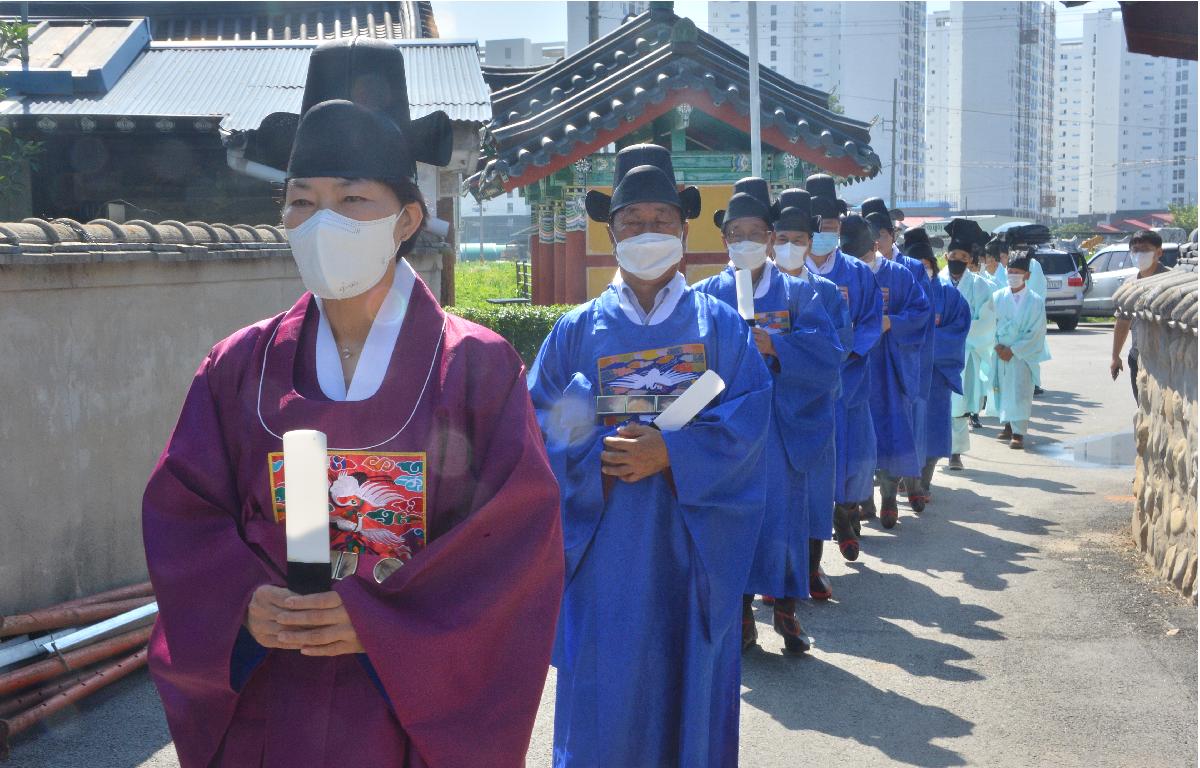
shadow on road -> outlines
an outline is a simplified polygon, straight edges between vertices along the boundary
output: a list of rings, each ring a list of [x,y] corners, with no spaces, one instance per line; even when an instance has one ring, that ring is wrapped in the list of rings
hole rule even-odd
[[[974,724],[943,708],[925,705],[891,691],[879,689],[850,673],[816,656],[798,659],[772,654],[749,654],[743,661],[742,682],[749,690],[742,695],[746,703],[768,713],[783,726],[794,731],[812,731],[852,740],[877,749],[893,762],[933,768],[965,765],[965,761],[957,752],[934,744],[935,740],[964,737],[972,732]],[[803,755],[797,755],[796,765],[804,764]]]

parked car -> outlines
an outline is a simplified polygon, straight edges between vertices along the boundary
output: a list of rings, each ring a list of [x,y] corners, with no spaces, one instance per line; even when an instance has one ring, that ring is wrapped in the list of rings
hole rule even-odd
[[[1084,272],[1086,265],[1081,267],[1072,254],[1062,250],[1044,247],[1039,247],[1033,256],[1041,266],[1047,282],[1045,301],[1047,319],[1055,322],[1061,331],[1074,331],[1083,312],[1085,283]]]
[[[1128,243],[1121,243],[1103,248],[1088,262],[1091,275],[1091,284],[1085,294],[1084,301],[1084,314],[1089,316],[1106,317],[1112,316],[1115,311],[1113,296],[1120,286],[1135,279],[1138,271],[1130,256]],[[1161,264],[1172,268],[1177,264],[1180,252],[1180,245],[1172,243],[1164,243]]]
[[[1045,225],[1019,222],[1014,222],[996,228],[993,233],[1004,237],[1013,253],[1033,248],[1033,257],[1040,265],[1046,279],[1045,307],[1047,319],[1055,322],[1061,331],[1072,331],[1076,328],[1083,309],[1083,300],[1088,267],[1081,254],[1075,254],[1050,245],[1052,238],[1050,231]]]

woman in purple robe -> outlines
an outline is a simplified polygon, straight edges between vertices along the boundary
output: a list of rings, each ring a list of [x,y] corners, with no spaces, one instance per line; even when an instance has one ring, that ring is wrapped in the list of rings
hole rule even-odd
[[[143,527],[148,565],[161,610],[150,644],[150,664],[182,766],[522,766],[549,663],[564,576],[558,495],[526,387],[524,366],[511,346],[490,331],[445,313],[406,261],[427,214],[413,178],[416,158],[446,163],[445,118],[409,122],[401,58],[395,47],[356,40],[329,44],[313,53],[302,118],[294,129],[283,218],[307,292],[287,311],[237,332],[217,344],[202,363],[144,496]],[[326,432],[329,448],[332,590],[300,595],[286,589],[285,502],[281,435],[297,428]]]

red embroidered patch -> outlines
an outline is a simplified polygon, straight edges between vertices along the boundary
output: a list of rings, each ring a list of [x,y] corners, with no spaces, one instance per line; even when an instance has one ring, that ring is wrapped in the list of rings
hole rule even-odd
[[[425,545],[426,526],[425,465],[426,455],[422,453],[371,452],[329,450],[331,550],[354,552],[370,552],[381,556],[408,560]],[[283,453],[274,451],[268,455],[272,505],[276,523],[285,520]]]

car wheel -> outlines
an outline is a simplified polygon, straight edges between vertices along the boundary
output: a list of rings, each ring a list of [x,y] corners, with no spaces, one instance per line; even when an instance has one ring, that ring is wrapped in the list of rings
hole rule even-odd
[[[1056,324],[1061,331],[1068,332],[1076,330],[1078,324],[1079,317],[1061,318],[1056,319]]]

